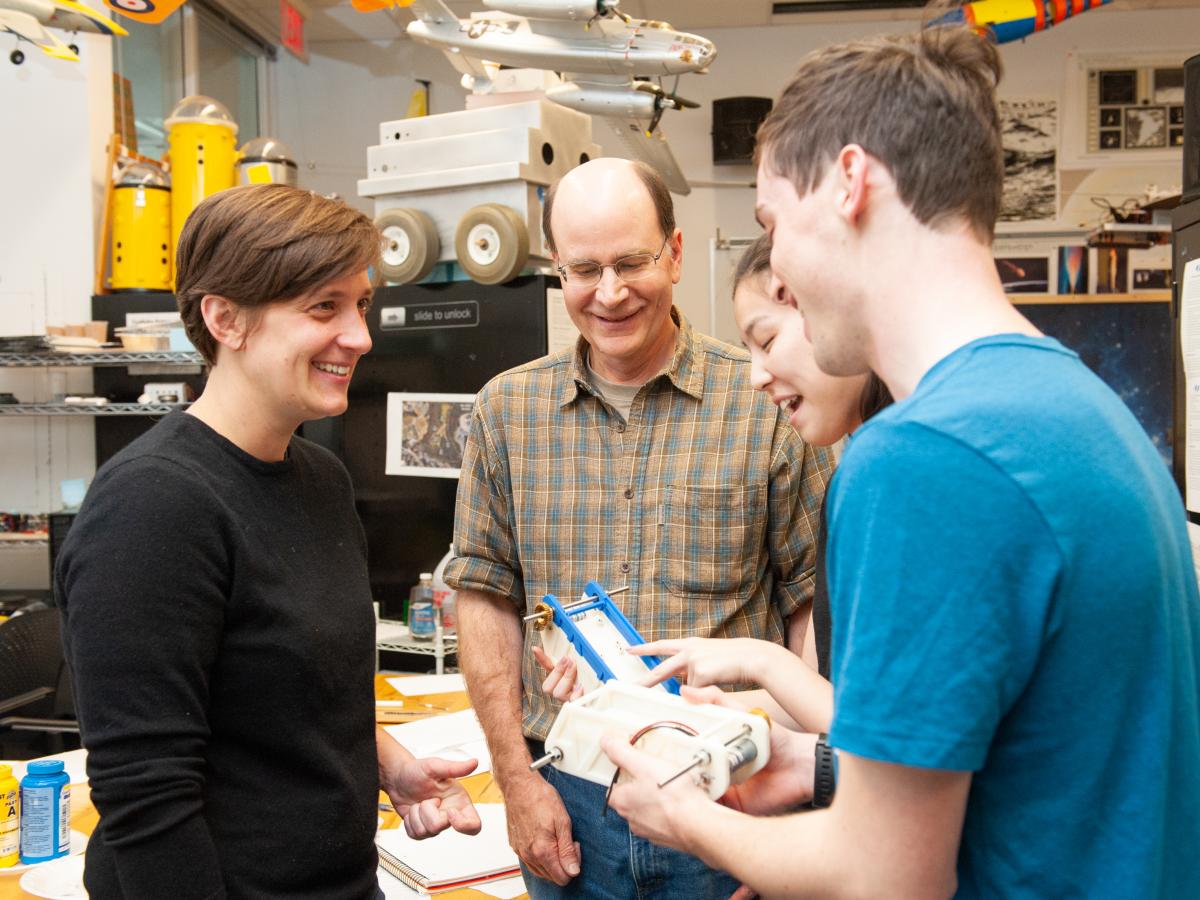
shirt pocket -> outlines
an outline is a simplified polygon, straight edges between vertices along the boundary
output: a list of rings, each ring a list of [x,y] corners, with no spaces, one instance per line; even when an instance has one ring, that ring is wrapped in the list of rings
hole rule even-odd
[[[669,485],[665,491],[660,540],[663,564],[663,585],[671,594],[686,596],[745,598],[753,592],[762,560],[765,528],[766,486],[709,486]]]

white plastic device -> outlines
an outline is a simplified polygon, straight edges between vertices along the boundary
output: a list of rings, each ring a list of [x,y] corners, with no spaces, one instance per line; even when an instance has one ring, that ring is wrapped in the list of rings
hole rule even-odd
[[[732,784],[740,783],[761,769],[769,761],[769,721],[764,715],[708,704],[693,704],[680,697],[657,689],[611,680],[589,693],[563,705],[545,742],[546,755],[532,765],[534,769],[550,763],[561,771],[599,784],[610,785],[617,769],[600,747],[601,736],[614,733],[634,742],[636,747],[672,764],[676,776],[690,774],[712,799],[720,798]]]
[[[644,643],[641,636],[606,591],[596,581],[589,581],[579,602],[563,605],[553,594],[547,594],[526,619],[540,635],[543,648],[551,658],[558,659],[570,655],[576,662],[577,679],[584,693],[589,693],[604,683],[613,679],[638,683],[661,661],[657,656],[638,656],[627,652],[628,647]],[[677,679],[668,678],[653,689],[678,695],[680,687]],[[628,588],[619,588],[611,594],[620,594]]]

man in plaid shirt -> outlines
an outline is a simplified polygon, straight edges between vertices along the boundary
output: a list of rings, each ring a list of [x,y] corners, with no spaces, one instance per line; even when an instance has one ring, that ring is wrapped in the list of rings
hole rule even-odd
[[[617,815],[602,816],[604,789],[548,768],[534,774],[528,768],[557,711],[540,689],[541,673],[528,648],[538,639],[520,620],[546,592],[570,598],[593,578],[610,590],[628,585],[619,605],[646,640],[691,636],[762,638],[801,649],[812,595],[819,510],[832,464],[824,449],[806,447],[771,401],[752,386],[745,352],[694,331],[671,302],[681,272],[682,244],[669,193],[658,174],[643,164],[608,158],[585,163],[563,178],[546,197],[543,226],[563,281],[565,307],[582,335],[576,347],[502,373],[481,390],[461,472],[455,531],[456,558],[446,568],[445,579],[457,592],[461,667],[493,755],[493,769],[507,806],[511,843],[521,858],[532,898],[727,897],[738,882],[691,857],[635,838]]]

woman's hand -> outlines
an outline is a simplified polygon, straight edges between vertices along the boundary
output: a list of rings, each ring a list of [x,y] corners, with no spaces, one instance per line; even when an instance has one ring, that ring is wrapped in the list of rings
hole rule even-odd
[[[746,683],[761,684],[761,673],[765,662],[782,648],[767,641],[737,638],[689,638],[657,641],[628,647],[628,653],[641,656],[651,655],[668,657],[652,670],[641,683],[645,685],[656,685],[670,677],[683,676],[687,684],[696,687],[717,684]]]
[[[466,791],[457,779],[469,774],[478,766],[475,760],[455,761],[435,757],[413,758],[392,769],[382,786],[402,820],[406,831],[414,840],[433,836],[448,828],[467,834],[477,834],[481,828],[480,818]]]

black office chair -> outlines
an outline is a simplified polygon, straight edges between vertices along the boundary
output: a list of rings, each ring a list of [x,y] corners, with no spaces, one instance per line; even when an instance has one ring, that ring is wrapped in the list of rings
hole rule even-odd
[[[79,734],[78,724],[74,719],[68,670],[64,660],[60,631],[60,615],[57,609],[36,609],[23,612],[0,624],[0,757],[18,758],[28,752],[38,756],[80,746],[77,738],[64,740],[63,735]],[[44,735],[39,742],[17,732],[38,732]]]

